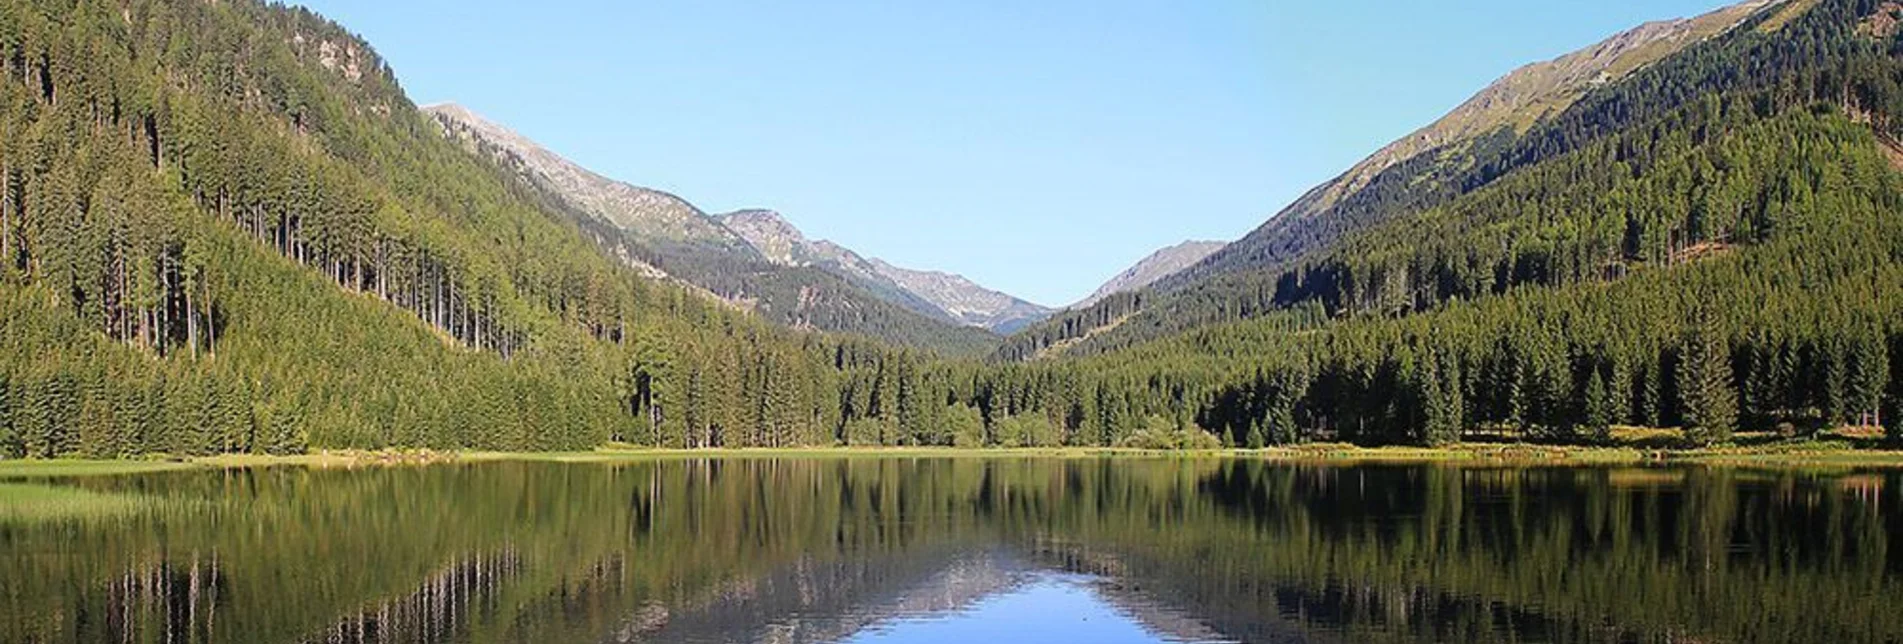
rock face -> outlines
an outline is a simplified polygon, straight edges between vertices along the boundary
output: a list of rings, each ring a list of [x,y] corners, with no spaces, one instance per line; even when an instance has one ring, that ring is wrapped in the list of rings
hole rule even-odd
[[[1049,316],[1052,310],[978,285],[961,276],[940,272],[914,270],[896,266],[875,258],[868,259],[851,250],[826,240],[811,240],[776,212],[756,209],[739,211],[717,216],[717,220],[744,239],[769,261],[786,266],[815,266],[857,283],[890,300],[931,316],[965,325],[980,327],[999,333],[1009,333]]]
[[[1072,308],[1087,307],[1106,297],[1117,293],[1137,290],[1195,264],[1224,247],[1227,242],[1211,241],[1188,241],[1161,249],[1139,261],[1128,269],[1107,281],[1088,297],[1076,304]]]

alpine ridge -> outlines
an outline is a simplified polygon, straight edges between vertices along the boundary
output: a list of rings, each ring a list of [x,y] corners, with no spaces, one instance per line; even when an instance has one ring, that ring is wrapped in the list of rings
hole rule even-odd
[[[448,102],[423,108],[440,122],[448,133],[509,167],[524,180],[541,187],[587,217],[613,225],[626,234],[624,240],[604,235],[598,240],[637,267],[668,275],[738,300],[757,299],[767,289],[725,286],[726,274],[776,273],[778,269],[819,268],[882,300],[936,321],[1006,333],[1048,316],[1050,310],[983,287],[955,275],[915,271],[864,258],[853,251],[824,240],[810,240],[776,211],[755,209],[711,216],[679,196],[609,179],[569,161],[537,143],[462,106]],[[766,307],[789,308],[786,303],[766,301]],[[831,330],[859,331],[849,326]]]
[[[573,218],[604,250],[648,275],[673,279],[759,313],[786,326],[863,334],[895,343],[958,354],[970,353],[996,341],[995,337],[948,316],[924,300],[893,285],[852,272],[847,263],[794,260],[794,250],[765,219],[713,217],[679,196],[610,179],[583,167],[508,128],[459,105],[446,103],[423,108],[451,138],[496,164]]]
[[[752,208],[717,216],[718,221],[744,238],[770,261],[785,266],[816,266],[859,284],[913,310],[939,319],[1007,334],[1051,315],[1049,309],[979,285],[961,276],[949,273],[902,268],[876,258],[866,258],[851,250],[826,240],[811,240],[776,211]]]
[[[1070,308],[1087,307],[1111,295],[1141,289],[1197,263],[1226,246],[1226,242],[1191,240],[1157,250],[1106,282],[1090,295]]]

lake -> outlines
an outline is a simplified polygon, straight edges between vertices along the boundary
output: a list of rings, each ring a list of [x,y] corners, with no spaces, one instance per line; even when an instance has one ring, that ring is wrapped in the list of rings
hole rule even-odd
[[[0,482],[13,510],[0,516],[0,642],[1494,642],[1859,642],[1903,639],[1903,473],[1858,469],[1766,470],[1705,467],[1514,467],[1471,464],[1303,465],[1223,458],[882,457],[672,458],[576,463],[513,461],[363,469],[255,468]]]

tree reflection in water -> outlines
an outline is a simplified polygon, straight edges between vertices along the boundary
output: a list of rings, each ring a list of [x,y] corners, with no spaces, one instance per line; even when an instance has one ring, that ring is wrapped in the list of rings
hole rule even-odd
[[[1879,641],[1903,638],[1903,614],[1881,598],[1898,595],[1898,474],[1892,472],[1438,465],[1308,466],[1231,459],[1229,458],[729,458],[562,464],[523,462],[364,470],[257,469],[181,472],[46,482],[153,500],[137,512],[0,524],[0,640],[29,642],[838,641],[907,619],[996,614],[980,609],[1039,583],[1075,584],[1105,611],[1138,625],[1156,640],[1319,641]]]

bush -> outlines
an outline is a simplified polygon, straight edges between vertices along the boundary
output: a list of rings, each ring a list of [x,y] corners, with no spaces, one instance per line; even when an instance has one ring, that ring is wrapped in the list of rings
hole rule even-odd
[[[1144,428],[1118,442],[1119,447],[1138,449],[1165,450],[1198,450],[1219,449],[1223,445],[1219,438],[1192,423],[1180,427],[1175,423],[1161,416],[1154,415],[1147,418]]]
[[[963,448],[985,447],[984,425],[981,413],[975,408],[959,403],[955,403],[948,406],[944,415],[947,431],[951,437],[953,446]]]
[[[997,436],[999,444],[1004,447],[1049,447],[1061,444],[1061,436],[1055,425],[1046,417],[1036,414],[1025,414],[1005,418],[997,423]]]

